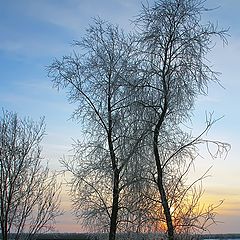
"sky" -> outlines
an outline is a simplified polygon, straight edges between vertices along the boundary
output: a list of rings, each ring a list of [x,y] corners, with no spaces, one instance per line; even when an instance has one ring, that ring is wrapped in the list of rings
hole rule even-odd
[[[47,76],[47,66],[51,64],[55,58],[71,53],[72,49],[71,44],[74,40],[79,40],[84,33],[87,26],[92,23],[92,18],[98,16],[115,24],[127,30],[131,28],[129,20],[136,16],[141,6],[141,0],[40,0],[36,1],[30,0],[0,0],[0,108],[16,112],[22,117],[29,116],[36,120],[45,115],[46,126],[46,135],[43,142],[43,151],[44,161],[49,161],[49,166],[53,169],[62,169],[59,161],[62,157],[70,154],[73,140],[81,137],[80,125],[70,119],[75,106],[68,104],[65,92],[54,89],[50,80]],[[216,9],[203,16],[203,20],[211,20],[220,27],[229,29],[228,46],[223,46],[222,42],[216,41],[216,45],[208,57],[214,70],[221,72],[219,79],[223,87],[216,85],[209,85],[208,96],[198,98],[194,112],[193,125],[193,130],[199,133],[204,126],[205,112],[214,112],[215,118],[224,117],[213,126],[208,137],[231,144],[231,150],[226,159],[203,159],[196,164],[196,174],[200,174],[202,170],[212,165],[211,176],[204,181],[205,194],[203,200],[207,203],[217,203],[224,199],[224,204],[217,210],[219,214],[217,220],[224,222],[211,228],[211,232],[222,233],[240,233],[240,126],[239,122],[240,116],[239,106],[240,102],[240,96],[239,92],[240,86],[239,76],[240,66],[240,17],[239,13],[240,5],[240,0],[206,0],[207,7]],[[69,212],[71,205],[66,193],[63,198],[63,204],[67,213],[62,218],[58,219],[56,229],[61,232],[76,232],[81,231],[81,227],[75,221]]]

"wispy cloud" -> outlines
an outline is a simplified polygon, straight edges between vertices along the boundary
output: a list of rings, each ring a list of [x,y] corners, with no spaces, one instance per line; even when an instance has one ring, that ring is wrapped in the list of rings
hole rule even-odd
[[[101,1],[95,0],[90,1],[86,0],[78,1],[79,0],[65,1],[49,1],[45,0],[39,1],[22,0],[21,2],[17,2],[10,0],[5,5],[5,10],[8,18],[0,17],[0,27],[2,38],[0,42],[0,50],[12,53],[29,56],[58,56],[71,50],[70,44],[74,39],[79,39],[82,34],[84,34],[85,28],[92,22],[91,18],[95,16],[99,16],[104,19],[109,20],[114,23],[116,23],[125,28],[130,28],[129,16],[136,15],[140,3],[136,0],[132,1],[131,4],[126,1],[121,1],[117,0],[113,1],[105,0]],[[14,18],[9,17],[14,14]]]

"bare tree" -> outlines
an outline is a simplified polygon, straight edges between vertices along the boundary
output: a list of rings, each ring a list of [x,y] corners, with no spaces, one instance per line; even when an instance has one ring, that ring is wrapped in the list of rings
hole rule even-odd
[[[194,158],[195,150],[195,141],[190,138],[193,138],[184,132],[182,127],[191,116],[195,101],[198,95],[202,94],[206,94],[208,83],[212,81],[218,82],[217,75],[209,66],[206,60],[206,56],[214,45],[212,42],[213,37],[218,36],[226,42],[225,36],[226,31],[217,29],[212,23],[202,24],[200,20],[202,14],[205,10],[203,0],[158,0],[151,6],[143,6],[142,11],[135,23],[139,28],[139,40],[144,61],[142,65],[146,77],[139,86],[142,90],[138,100],[143,109],[142,118],[151,125],[151,129],[148,140],[150,147],[148,151],[155,160],[156,172],[153,172],[154,180],[158,188],[167,226],[168,236],[169,239],[174,239],[174,226],[171,214],[170,197],[167,190],[168,184],[172,177],[171,173],[176,167],[184,164],[186,158]]]
[[[21,119],[14,113],[3,111],[0,121],[0,207],[1,218],[0,216],[2,239],[6,240],[10,238],[11,233],[15,233],[15,239],[29,239],[37,233],[50,230],[53,226],[55,218],[62,213],[59,208],[59,186],[56,181],[56,176],[50,173],[47,166],[43,167],[41,164],[41,150],[40,143],[43,137],[45,127],[43,118],[38,124],[27,118]]]
[[[225,157],[230,148],[229,144],[219,142],[207,139],[205,135],[215,122],[211,118],[208,119],[206,129],[200,135],[195,138],[185,133],[184,137],[168,135],[165,139],[168,145],[162,145],[161,150],[161,159],[164,163],[163,172],[164,170],[164,178],[163,180],[173,226],[176,236],[180,235],[185,238],[189,238],[196,233],[198,234],[207,231],[210,226],[216,223],[216,209],[222,202],[215,204],[204,204],[200,201],[203,194],[202,186],[202,182],[208,175],[208,171],[199,176],[193,181],[189,181],[188,177],[195,168],[194,164],[199,155],[199,149],[200,145],[205,145],[211,156],[215,158],[220,157]],[[164,210],[159,192],[157,180],[157,170],[154,166],[151,152],[146,149],[146,146],[141,146],[146,153],[141,155],[141,162],[138,162],[138,167],[137,174],[139,174],[138,182],[130,184],[127,190],[125,201],[131,203],[125,206],[125,218],[126,222],[122,222],[120,226],[123,232],[134,233],[133,236],[139,236],[135,234],[149,234],[149,239],[151,239],[152,234],[160,232],[164,234],[167,230],[166,219],[164,214]],[[139,170],[142,166],[143,170]]]
[[[138,29],[134,38],[126,35],[116,27],[97,19],[94,25],[89,28],[85,37],[74,43],[77,51],[72,54],[54,62],[49,68],[49,75],[56,88],[67,88],[70,102],[78,104],[73,116],[80,122],[83,133],[83,139],[75,144],[75,153],[72,161],[63,161],[66,169],[73,173],[72,188],[74,208],[77,216],[106,227],[110,224],[109,239],[114,240],[117,229],[132,229],[137,230],[147,228],[146,219],[158,228],[167,229],[169,239],[174,240],[175,230],[187,229],[187,224],[179,221],[176,216],[178,210],[178,216],[185,214],[189,230],[201,225],[196,223],[204,215],[206,220],[214,210],[214,206],[208,212],[199,210],[197,219],[193,210],[198,207],[197,203],[200,198],[193,183],[188,185],[185,180],[190,168],[198,155],[198,145],[212,143],[217,145],[218,152],[228,151],[229,146],[223,143],[206,140],[202,136],[212,125],[213,121],[207,121],[206,129],[196,138],[186,131],[185,126],[191,118],[196,98],[202,94],[206,94],[209,82],[218,82],[217,75],[209,66],[206,57],[214,45],[212,41],[213,37],[219,37],[225,42],[226,31],[217,29],[212,23],[201,24],[201,14],[205,11],[203,0],[157,0],[152,7],[144,6],[136,22]],[[195,193],[184,212],[179,211],[193,191]]]
[[[68,88],[68,93],[69,101],[77,104],[77,108],[73,115],[81,124],[83,135],[82,140],[77,142],[75,148],[76,152],[72,161],[64,161],[65,168],[73,173],[72,189],[74,208],[78,217],[82,216],[86,220],[90,220],[92,225],[97,222],[103,230],[109,225],[109,239],[114,240],[119,222],[119,211],[123,209],[122,202],[122,194],[129,183],[134,181],[135,175],[128,174],[129,164],[140,141],[144,133],[144,128],[140,128],[136,125],[137,119],[131,113],[131,109],[134,107],[132,97],[134,97],[135,86],[134,82],[138,73],[137,57],[135,57],[135,39],[130,35],[126,35],[117,27],[99,20],[95,20],[95,24],[89,27],[86,34],[81,40],[74,43],[76,50],[72,55],[63,57],[61,61],[57,60],[49,67],[49,75],[52,80],[55,87],[60,88]]]

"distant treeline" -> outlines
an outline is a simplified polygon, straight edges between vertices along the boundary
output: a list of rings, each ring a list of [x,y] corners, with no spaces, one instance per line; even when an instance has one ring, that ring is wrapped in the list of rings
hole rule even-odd
[[[109,235],[100,233],[101,234],[75,233],[46,233],[42,234],[38,234],[33,238],[36,240],[54,240],[52,239],[61,240],[96,240],[107,238],[107,236]],[[202,235],[196,235],[192,236],[192,239],[197,239],[201,240],[206,239],[240,239],[240,234],[204,234]],[[141,236],[139,236],[141,240],[148,239],[154,239],[157,237],[160,239],[165,239],[164,235],[155,233],[152,234],[141,234]],[[126,237],[129,237],[134,239],[139,239],[137,238],[133,238],[137,236],[132,236],[135,235],[130,233],[131,236],[131,237],[128,235],[130,234],[122,234],[118,235],[119,239],[126,239]],[[11,239],[15,239],[15,234],[11,234],[10,240]],[[0,234],[0,239],[1,237],[1,232]],[[181,237],[178,239],[182,239]]]
[[[205,234],[200,237],[203,239],[240,239],[240,234]]]
[[[37,240],[50,240],[54,239],[65,240],[93,240],[104,239],[104,235],[107,239],[108,234],[97,234],[77,233],[57,233],[53,234],[40,234],[37,236]],[[202,235],[195,235],[191,238],[194,239],[202,239],[200,240],[207,239],[240,239],[240,234],[204,234]],[[163,234],[160,234],[155,233],[151,234],[141,234],[141,236],[139,236],[141,240],[148,239],[154,239],[157,237],[160,239],[165,239]],[[136,237],[132,232],[131,237],[128,235],[130,234],[122,234],[118,235],[119,239],[126,239],[126,237],[130,237],[129,239],[139,239],[139,238],[133,238]],[[181,238],[182,237],[178,238],[181,239]]]
[[[54,239],[65,240],[97,240],[101,238],[102,240],[104,237],[104,235],[107,239],[108,234],[98,234],[78,233],[50,233],[46,234],[41,234],[37,235],[37,240],[50,240]],[[202,235],[194,235],[193,238],[194,239],[240,239],[240,234],[206,234]],[[157,237],[164,239],[164,235],[160,234],[152,233],[154,234],[146,234],[149,236],[145,236],[145,234],[141,234],[141,236],[139,236],[141,240],[146,239],[151,239]],[[121,234],[121,236],[117,236],[121,239],[126,239],[126,235],[130,235],[128,234]],[[131,234],[130,232],[131,237],[134,239],[133,233]],[[135,238],[138,239],[140,239],[139,238]]]

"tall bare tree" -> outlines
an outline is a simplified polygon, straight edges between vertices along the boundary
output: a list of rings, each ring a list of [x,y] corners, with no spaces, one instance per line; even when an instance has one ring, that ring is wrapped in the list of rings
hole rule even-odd
[[[77,104],[77,108],[73,115],[81,124],[83,135],[83,141],[78,141],[76,145],[76,153],[72,161],[64,161],[64,164],[69,171],[73,173],[73,200],[76,213],[80,212],[80,215],[91,221],[95,220],[101,225],[110,226],[109,233],[109,239],[114,240],[119,222],[119,210],[123,209],[122,205],[121,207],[123,190],[129,183],[129,181],[134,181],[135,175],[128,175],[129,164],[144,132],[136,125],[137,119],[130,113],[133,106],[132,94],[135,90],[135,86],[134,81],[138,73],[137,68],[137,57],[135,57],[135,41],[133,37],[125,34],[117,27],[97,19],[93,25],[89,27],[86,34],[80,41],[76,41],[74,45],[76,49],[72,55],[63,57],[61,61],[57,60],[49,67],[49,75],[52,80],[55,87],[60,88],[68,88],[68,93],[69,101]]]
[[[49,75],[56,88],[67,88],[70,102],[77,104],[77,108],[73,115],[80,123],[84,134],[83,140],[76,143],[76,153],[72,161],[63,161],[66,168],[73,173],[72,188],[74,207],[78,216],[82,216],[91,221],[95,219],[98,223],[110,225],[109,239],[114,240],[117,229],[126,229],[130,227],[136,231],[142,227],[146,227],[146,219],[150,219],[153,224],[164,221],[167,226],[168,238],[173,240],[175,231],[183,228],[183,224],[176,220],[176,213],[185,201],[188,189],[194,191],[194,185],[186,185],[185,179],[188,172],[198,154],[198,144],[211,142],[204,140],[201,133],[197,138],[186,132],[184,126],[191,117],[196,98],[200,95],[206,94],[209,82],[218,82],[217,75],[209,66],[206,58],[214,44],[211,40],[217,36],[225,42],[226,31],[217,29],[212,23],[202,24],[201,17],[205,9],[203,0],[158,0],[151,6],[143,6],[142,11],[135,22],[138,28],[134,38],[126,35],[116,27],[97,19],[94,25],[90,26],[85,37],[75,43],[76,51],[71,55],[55,61],[49,68]],[[190,211],[196,204],[198,197],[193,197],[193,202],[188,205],[189,209],[184,211],[187,216],[185,220],[190,222]],[[216,142],[219,151],[228,149],[228,145]],[[192,220],[188,227],[194,228],[194,219],[192,210]],[[213,121],[207,121],[206,132],[211,126]],[[184,212],[179,212],[178,217]]]
[[[59,208],[59,187],[56,181],[56,176],[50,173],[48,167],[41,166],[41,150],[40,143],[44,134],[45,125],[43,119],[36,123],[28,118],[20,119],[15,113],[3,111],[0,121],[0,209],[0,219],[2,239],[6,240],[10,238],[11,233],[15,233],[15,239],[29,239],[37,233],[50,230],[53,226],[55,218],[62,213]]]
[[[215,44],[211,41],[215,36],[219,37],[225,42],[226,30],[219,30],[211,23],[205,24],[201,23],[201,17],[205,10],[203,0],[158,0],[151,6],[143,6],[142,10],[136,23],[139,28],[139,40],[144,61],[143,70],[146,76],[140,87],[142,92],[139,96],[139,102],[142,106],[144,110],[143,118],[151,124],[151,130],[148,141],[151,143],[151,154],[155,160],[156,172],[155,181],[159,191],[167,226],[168,236],[170,240],[174,239],[174,225],[172,220],[169,197],[167,191],[167,183],[171,177],[170,173],[178,161],[182,161],[184,165],[184,158],[189,157],[195,152],[194,146],[196,142],[191,137],[184,133],[182,126],[191,116],[192,111],[196,98],[201,94],[206,94],[207,88],[209,82],[218,82],[217,74],[211,69],[206,60],[207,55]]]

